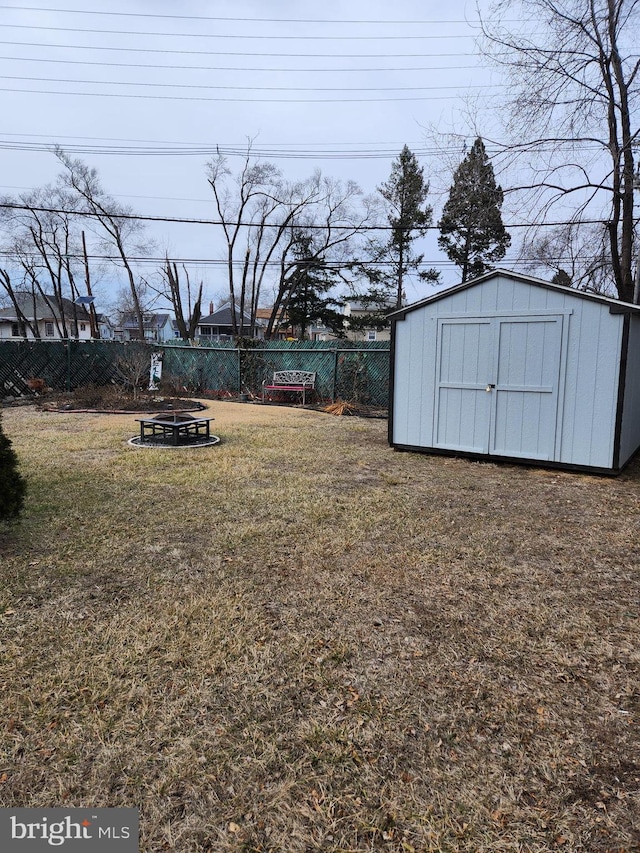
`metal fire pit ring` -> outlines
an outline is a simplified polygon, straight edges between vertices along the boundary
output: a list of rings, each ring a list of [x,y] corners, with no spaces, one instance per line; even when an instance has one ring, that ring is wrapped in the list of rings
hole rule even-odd
[[[144,448],[151,448],[171,450],[178,450],[200,448],[214,446],[221,443],[221,437],[211,434],[207,440],[193,441],[189,443],[182,443],[175,445],[158,441],[153,442],[149,441],[142,442],[139,436],[134,436],[126,442],[133,447]]]
[[[160,414],[153,417],[136,419],[140,424],[140,434],[131,438],[128,443],[137,447],[155,447],[176,449],[213,446],[220,443],[220,437],[210,434],[210,422],[215,419],[194,417],[188,414],[176,414],[170,415]]]

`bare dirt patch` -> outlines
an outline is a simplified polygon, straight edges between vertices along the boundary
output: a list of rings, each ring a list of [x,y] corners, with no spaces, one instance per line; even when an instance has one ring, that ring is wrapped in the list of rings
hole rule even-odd
[[[147,413],[169,411],[187,411],[202,408],[201,404],[192,399],[154,392],[141,391],[135,395],[117,386],[100,386],[88,385],[69,392],[47,392],[38,395],[34,401],[42,410],[65,412],[91,412]]]

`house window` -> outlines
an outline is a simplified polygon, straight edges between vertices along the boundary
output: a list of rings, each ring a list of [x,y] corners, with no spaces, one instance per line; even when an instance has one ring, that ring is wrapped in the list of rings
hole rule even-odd
[[[85,330],[86,332],[86,325],[85,323],[81,323],[80,326],[80,331],[84,332]]]
[[[15,337],[19,337],[20,335],[20,331],[19,324],[17,323],[12,323],[11,326],[11,335]]]
[[[367,333],[367,340],[370,341],[376,341],[377,339],[377,334],[376,330],[368,330]]]
[[[53,337],[54,335],[54,326],[53,322],[45,322],[45,336],[48,337]]]

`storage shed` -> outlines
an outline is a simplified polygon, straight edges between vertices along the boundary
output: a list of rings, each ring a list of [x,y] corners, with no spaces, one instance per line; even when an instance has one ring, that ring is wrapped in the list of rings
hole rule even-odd
[[[396,449],[530,463],[604,473],[618,473],[640,447],[640,307],[561,286],[505,270],[499,270],[441,292],[393,313],[392,355],[388,442]]]

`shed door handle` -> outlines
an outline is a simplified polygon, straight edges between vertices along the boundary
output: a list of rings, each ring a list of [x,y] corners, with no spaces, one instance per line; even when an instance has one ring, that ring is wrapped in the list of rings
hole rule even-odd
[[[494,384],[487,384],[486,389],[487,392],[489,392],[497,386]]]

